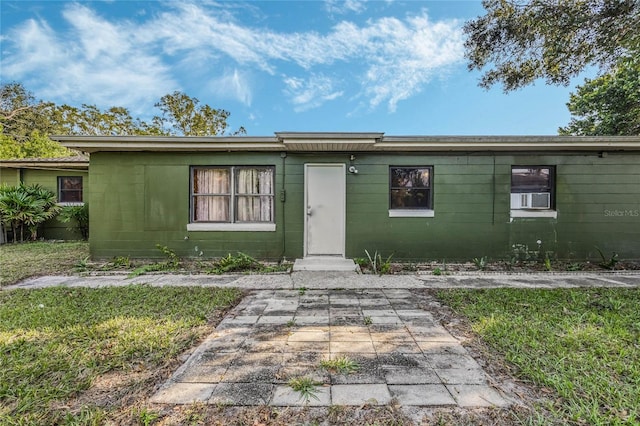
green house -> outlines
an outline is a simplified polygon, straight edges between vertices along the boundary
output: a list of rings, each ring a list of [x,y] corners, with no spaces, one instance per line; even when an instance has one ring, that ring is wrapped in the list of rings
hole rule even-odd
[[[596,246],[605,253],[618,252],[621,258],[640,259],[640,137],[481,136],[477,137],[387,136],[382,133],[308,133],[280,132],[271,137],[57,137],[65,146],[90,153],[89,185],[85,195],[90,207],[91,254],[99,259],[116,256],[157,257],[156,244],[166,245],[181,256],[216,257],[239,251],[267,260],[325,257],[351,258],[364,256],[364,250],[404,260],[450,259],[465,260],[476,257],[506,258],[519,251],[543,250],[559,258],[580,260],[597,257]]]
[[[28,185],[38,184],[52,191],[56,194],[59,206],[78,205],[84,203],[88,174],[89,160],[87,156],[79,155],[78,156],[59,158],[40,158],[9,160],[0,160],[0,185],[14,186],[23,183]],[[67,230],[68,225],[55,218],[44,223],[39,233],[40,237],[47,239],[82,239],[79,232]]]

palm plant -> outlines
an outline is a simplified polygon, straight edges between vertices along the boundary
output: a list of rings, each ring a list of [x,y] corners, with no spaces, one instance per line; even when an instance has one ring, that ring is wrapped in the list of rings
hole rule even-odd
[[[30,238],[34,240],[37,238],[37,232],[39,225],[47,220],[52,218],[60,211],[60,207],[56,203],[56,195],[51,191],[37,184],[31,185],[26,185],[22,183],[16,186],[4,186],[0,187],[0,219],[4,225],[11,228],[13,232],[13,242],[17,241],[18,230],[20,234],[20,241],[24,241],[24,231],[26,226]]]

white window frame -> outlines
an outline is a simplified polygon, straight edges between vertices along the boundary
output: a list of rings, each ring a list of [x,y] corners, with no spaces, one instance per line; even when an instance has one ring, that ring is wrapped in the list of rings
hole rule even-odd
[[[187,225],[187,231],[241,231],[264,232],[272,232],[276,231],[275,217],[275,166],[250,165],[232,166],[221,166],[194,166],[190,167],[189,191],[190,195],[189,222]],[[229,170],[230,176],[230,194],[221,196],[228,196],[230,209],[229,216],[230,222],[216,222],[194,221],[194,199],[197,194],[194,194],[194,172],[199,169],[221,170],[224,169]],[[272,172],[271,194],[262,194],[271,197],[271,213],[272,221],[268,222],[237,222],[236,215],[236,206],[237,198],[244,196],[237,193],[236,180],[236,172],[243,169],[270,169]]]

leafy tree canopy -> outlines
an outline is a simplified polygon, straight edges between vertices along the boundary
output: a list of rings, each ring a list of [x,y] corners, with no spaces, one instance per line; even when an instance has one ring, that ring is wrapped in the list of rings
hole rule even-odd
[[[0,86],[0,158],[55,157],[72,155],[70,151],[47,137],[53,134],[117,136],[130,135],[202,136],[237,135],[246,133],[243,127],[233,132],[229,131],[227,120],[230,115],[228,111],[201,104],[198,99],[177,91],[164,96],[154,106],[161,110],[161,115],[155,115],[149,123],[133,117],[128,109],[116,106],[103,110],[94,105],[84,104],[80,107],[65,105],[56,105],[50,102],[39,101],[20,83],[8,83]]]
[[[605,72],[615,66],[620,58],[639,58],[640,51],[640,0],[482,0],[486,14],[466,23],[464,29],[467,38],[465,44],[469,70],[480,70],[491,67],[481,78],[480,85],[486,89],[500,82],[506,92],[511,91],[529,84],[540,77],[546,79],[547,83],[567,85],[571,78],[579,74],[585,67],[595,65]]]
[[[612,72],[591,80],[587,79],[583,85],[578,87],[577,92],[571,94],[570,99],[567,105],[572,117],[570,123],[565,127],[559,129],[559,133],[565,135],[640,135],[640,58],[621,60]]]
[[[36,130],[32,132],[28,139],[21,141],[4,134],[0,133],[0,159],[46,158],[53,158],[70,156],[74,155],[74,152],[64,147],[57,142],[53,141],[43,134]]]
[[[45,134],[51,134],[58,130],[51,119],[52,112],[54,108],[54,104],[49,102],[37,101],[31,92],[27,91],[22,84],[16,82],[4,84],[0,87],[0,123],[2,126],[2,134],[11,137],[18,141],[23,141],[29,138],[34,130],[40,131]]]
[[[190,97],[182,92],[177,91],[171,94],[168,94],[162,97],[159,102],[154,105],[162,111],[162,116],[155,116],[153,120],[154,127],[158,129],[161,134],[175,135],[196,136],[223,135],[227,133],[228,129],[227,119],[231,115],[228,111],[221,109],[215,109],[207,105],[200,105],[198,99],[194,97]],[[235,135],[246,133],[245,128],[241,127],[233,133]]]

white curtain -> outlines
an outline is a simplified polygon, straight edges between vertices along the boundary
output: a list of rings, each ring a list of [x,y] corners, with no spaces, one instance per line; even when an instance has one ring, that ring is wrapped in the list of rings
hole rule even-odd
[[[194,195],[194,221],[198,222],[230,222],[230,170],[226,169],[195,169],[193,183],[194,187],[193,191]]]
[[[273,169],[243,169],[236,169],[236,189],[237,193],[236,218],[238,222],[272,222],[273,206]]]

